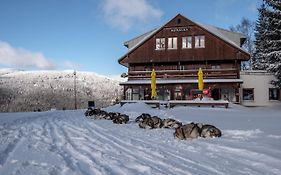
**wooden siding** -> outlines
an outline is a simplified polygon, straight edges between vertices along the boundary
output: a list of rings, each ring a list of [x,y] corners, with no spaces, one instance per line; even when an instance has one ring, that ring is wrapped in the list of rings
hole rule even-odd
[[[190,61],[199,61],[222,60],[245,60],[249,59],[249,55],[245,52],[239,49],[215,35],[209,32],[205,29],[200,27],[184,17],[179,15],[169,22],[160,30],[153,36],[131,52],[122,59],[120,63],[123,64],[130,63],[128,64],[137,63],[152,63],[167,62]],[[182,37],[186,37],[188,36],[192,36],[192,49],[182,49]],[[205,35],[205,48],[195,48],[195,37],[201,35]],[[167,49],[168,43],[168,37],[177,37],[177,49]],[[162,38],[165,37],[165,50],[156,50],[156,38]],[[172,31],[174,30],[188,30],[186,31]],[[180,20],[180,23],[177,21]]]
[[[212,62],[195,62],[191,63],[187,62],[169,63],[155,64],[157,63],[151,64],[130,64],[128,71],[128,76],[129,80],[144,79],[150,79],[151,69],[155,69],[158,78],[165,79],[198,79],[197,73],[199,68],[203,68],[204,78],[212,79],[217,78],[233,79],[241,77],[239,76],[240,69],[240,64],[235,61],[214,61]]]

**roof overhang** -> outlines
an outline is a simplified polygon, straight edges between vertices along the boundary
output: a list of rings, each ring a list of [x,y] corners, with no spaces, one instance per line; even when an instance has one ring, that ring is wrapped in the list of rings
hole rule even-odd
[[[164,79],[166,80],[161,79],[157,79],[156,82],[156,84],[197,84],[198,82],[198,80],[196,79],[191,80],[179,79],[170,80]],[[243,83],[243,80],[241,79],[203,79],[204,83]],[[120,85],[136,85],[147,84],[145,85],[151,84],[151,80],[150,79],[146,79],[144,80],[130,80],[125,82],[121,82]]]

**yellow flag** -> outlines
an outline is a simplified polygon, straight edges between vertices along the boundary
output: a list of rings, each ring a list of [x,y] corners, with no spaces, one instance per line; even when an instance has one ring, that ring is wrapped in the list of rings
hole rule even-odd
[[[198,75],[198,88],[199,90],[203,90],[204,86],[203,77],[203,73],[201,68],[199,68]]]
[[[157,97],[156,86],[156,73],[154,69],[153,68],[151,75],[151,98],[154,99]]]

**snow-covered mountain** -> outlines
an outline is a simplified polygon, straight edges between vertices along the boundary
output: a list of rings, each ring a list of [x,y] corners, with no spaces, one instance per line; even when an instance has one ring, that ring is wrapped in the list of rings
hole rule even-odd
[[[75,107],[74,88],[74,76],[73,71],[21,71],[13,69],[2,69],[0,72],[0,111],[4,112],[21,111],[48,110],[52,108],[61,109],[72,109]],[[88,102],[94,100],[97,107],[102,107],[110,105],[115,100],[120,97],[121,88],[118,81],[107,77],[88,72],[76,72],[77,105],[78,108],[87,108]]]

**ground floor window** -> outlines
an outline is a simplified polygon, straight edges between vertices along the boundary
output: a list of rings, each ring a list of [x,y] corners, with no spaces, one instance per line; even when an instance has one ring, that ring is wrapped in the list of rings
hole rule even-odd
[[[128,88],[125,93],[125,99],[128,100],[132,100],[132,89],[130,88]]]
[[[269,88],[269,100],[278,100],[279,98],[279,89],[277,88]]]
[[[232,102],[237,102],[236,96],[235,93],[235,89],[233,88],[222,88],[221,91],[221,95],[222,99]]]
[[[254,89],[252,88],[246,88],[248,89],[243,89],[243,100],[254,100]]]

